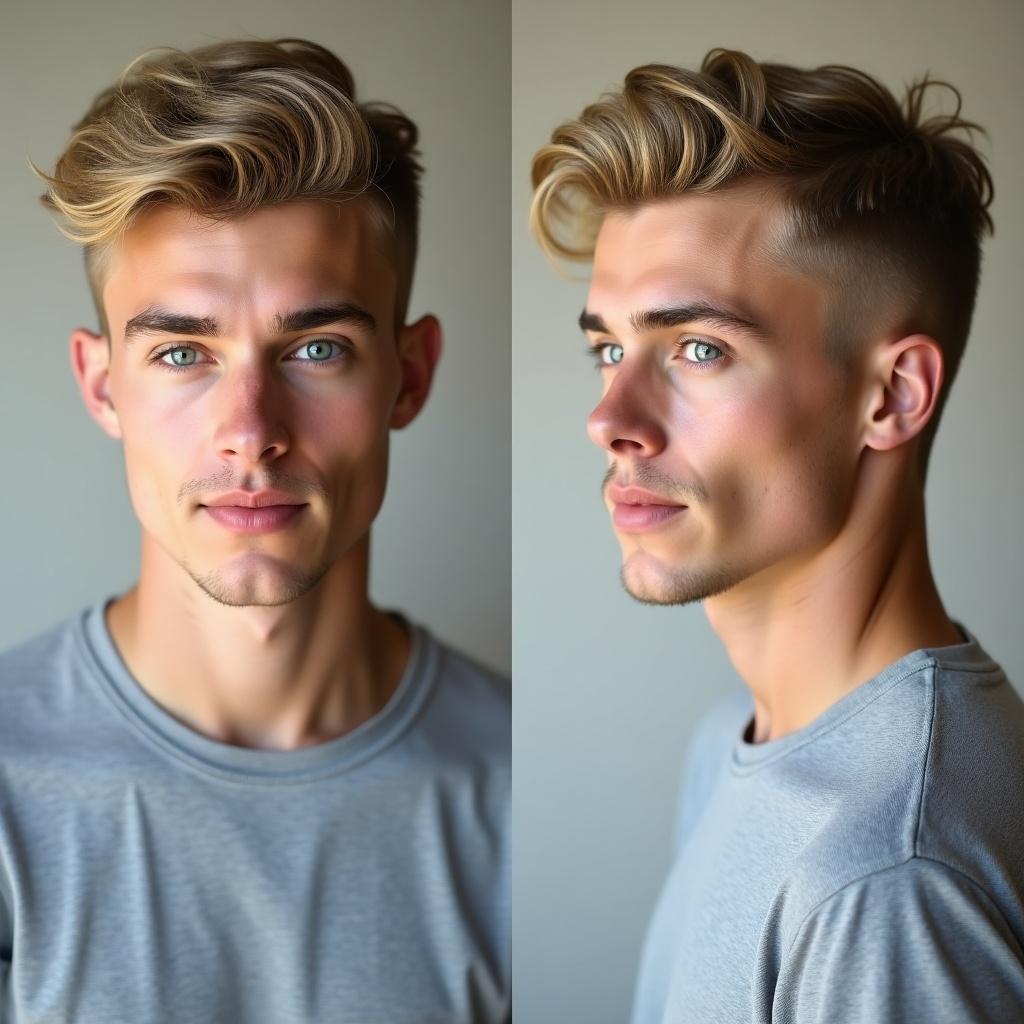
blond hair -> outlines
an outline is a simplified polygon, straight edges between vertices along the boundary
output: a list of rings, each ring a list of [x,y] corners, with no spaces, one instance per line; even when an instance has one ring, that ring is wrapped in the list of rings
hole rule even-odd
[[[901,323],[934,336],[944,350],[946,382],[936,412],[923,435],[920,466],[923,479],[935,431],[969,333],[980,270],[980,238],[994,229],[988,210],[994,192],[983,156],[955,132],[983,130],[960,117],[960,93],[950,85],[925,78],[909,87],[902,106],[885,86],[861,71],[838,64],[805,70],[785,65],[756,62],[745,53],[718,48],[707,53],[699,72],[654,63],[630,71],[621,90],[587,107],[579,117],[560,126],[533,158],[531,228],[551,258],[586,259],[592,256],[596,233],[604,214],[679,195],[714,193],[754,178],[772,184],[787,211],[787,234],[777,247],[780,258],[829,281],[825,345],[830,357],[845,366],[883,307],[901,306]],[[924,119],[924,95],[930,86],[948,87],[957,99],[954,113]]]
[[[110,339],[101,297],[111,253],[138,215],[153,204],[172,204],[216,220],[242,217],[266,206],[298,199],[318,199],[336,203],[367,195],[395,239],[398,268],[397,323],[402,323],[408,301],[417,242],[420,167],[416,159],[417,128],[391,105],[357,103],[353,78],[347,66],[328,49],[304,39],[222,41],[185,52],[167,46],[148,50],[130,63],[114,84],[100,93],[77,125],[51,176],[31,165],[49,187],[40,202],[63,217],[62,233],[84,246],[87,274],[103,332]]]

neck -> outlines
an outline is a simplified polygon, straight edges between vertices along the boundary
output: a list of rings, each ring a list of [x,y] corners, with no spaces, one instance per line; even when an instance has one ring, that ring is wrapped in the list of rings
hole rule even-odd
[[[904,655],[919,648],[962,643],[960,632],[946,615],[932,575],[927,549],[924,503],[920,486],[905,473],[886,478],[879,467],[867,466],[854,496],[852,513],[832,543],[809,558],[778,565],[705,602],[708,618],[754,698],[754,743],[777,739],[810,724],[828,707]]]
[[[139,581],[135,587],[108,607],[106,624],[129,669],[146,692],[180,721],[209,738],[234,745],[267,749],[293,749],[327,741],[350,731],[377,713],[393,693],[407,661],[411,641],[396,622],[372,606],[367,595],[368,537],[332,566],[325,576],[301,597],[281,605],[236,607],[216,603],[163,549],[144,537]]]

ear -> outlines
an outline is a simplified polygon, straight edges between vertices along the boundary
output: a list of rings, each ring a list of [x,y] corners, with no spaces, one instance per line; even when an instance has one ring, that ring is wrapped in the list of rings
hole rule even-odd
[[[917,334],[881,346],[875,356],[869,384],[871,390],[864,436],[866,445],[878,451],[891,450],[910,441],[922,432],[934,414],[944,379],[944,356],[938,343],[928,335]]]
[[[404,428],[416,417],[424,405],[429,394],[435,369],[441,354],[442,338],[440,324],[435,316],[427,314],[413,324],[402,327],[398,333],[398,351],[401,369],[401,381],[400,388],[392,413],[390,425],[394,430]]]
[[[73,372],[89,414],[110,437],[118,439],[122,438],[119,420],[110,395],[110,350],[106,337],[78,327],[72,332],[70,342],[70,358]]]

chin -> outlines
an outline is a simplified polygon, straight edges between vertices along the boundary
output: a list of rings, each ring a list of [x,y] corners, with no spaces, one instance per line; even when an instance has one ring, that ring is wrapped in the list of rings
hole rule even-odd
[[[639,557],[634,555],[624,563],[621,574],[622,586],[631,597],[644,604],[665,605],[684,605],[701,601],[726,591],[745,578],[745,574],[737,573],[727,566],[670,566],[652,559],[648,556]]]

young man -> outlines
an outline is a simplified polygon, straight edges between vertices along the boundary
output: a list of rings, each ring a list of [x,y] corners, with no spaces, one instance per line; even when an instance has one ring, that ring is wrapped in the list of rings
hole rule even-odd
[[[639,601],[675,605],[700,600],[751,695],[716,706],[699,726],[689,754],[678,823],[676,856],[646,940],[633,1012],[634,1024],[1023,1020],[1024,1007],[1024,705],[969,628],[948,618],[929,569],[923,497],[928,453],[969,330],[992,183],[980,157],[954,131],[969,126],[956,116],[921,122],[922,85],[912,88],[903,109],[883,86],[851,68],[760,65],[741,52],[709,52],[699,73],[666,66],[637,67],[622,88],[558,129],[534,160],[533,226],[549,254],[594,258],[590,291],[580,320],[603,376],[603,396],[589,418],[589,435],[609,456],[603,492],[622,551],[624,586]]]
[[[410,424],[426,400],[441,344],[435,317],[405,323],[415,253],[419,192],[415,126],[393,108],[357,104],[350,72],[332,53],[308,41],[235,42],[142,56],[85,114],[48,183],[47,205],[65,215],[69,236],[83,243],[102,331],[73,331],[70,360],[88,411],[104,431],[122,442],[129,490],[143,531],[138,584],[0,656],[0,1016],[4,1021],[475,1022],[509,1020],[508,804],[510,727],[508,686],[401,616],[374,608],[366,594],[370,529],[384,496],[390,431]]]

